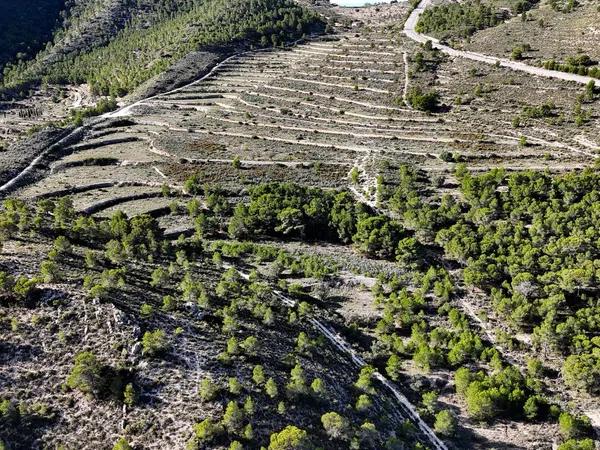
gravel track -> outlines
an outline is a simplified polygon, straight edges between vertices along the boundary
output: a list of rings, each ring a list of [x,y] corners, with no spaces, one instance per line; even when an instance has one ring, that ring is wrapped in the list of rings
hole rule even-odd
[[[597,81],[590,77],[550,70],[503,58],[494,57],[470,51],[457,50],[445,45],[441,44],[438,39],[417,32],[416,28],[419,18],[426,8],[432,4],[433,0],[422,0],[420,4],[414,9],[405,23],[404,28],[404,34],[411,39],[422,44],[431,40],[433,47],[450,56],[464,58],[493,65],[499,64],[501,66],[514,70],[528,73],[533,75],[585,84],[591,81]]]

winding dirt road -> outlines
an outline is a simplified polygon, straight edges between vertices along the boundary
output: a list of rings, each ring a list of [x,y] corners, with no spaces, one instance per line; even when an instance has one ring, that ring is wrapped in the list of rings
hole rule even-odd
[[[469,51],[457,50],[445,45],[441,44],[438,39],[422,34],[416,31],[416,26],[421,15],[432,2],[432,0],[422,0],[420,4],[414,9],[405,23],[404,28],[404,34],[412,40],[422,43],[432,41],[433,47],[438,49],[444,53],[454,57],[459,57],[494,65],[498,64],[504,67],[538,76],[557,79],[585,84],[595,80],[590,77],[574,74],[550,70],[503,58],[494,57]]]

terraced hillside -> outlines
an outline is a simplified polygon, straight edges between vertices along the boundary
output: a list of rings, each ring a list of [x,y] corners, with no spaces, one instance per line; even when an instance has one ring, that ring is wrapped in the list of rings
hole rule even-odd
[[[410,61],[418,51],[413,44],[389,45],[385,34],[374,32],[357,36],[348,33],[329,40],[312,41],[286,50],[250,52],[228,58],[200,81],[186,87],[133,104],[84,129],[84,139],[52,156],[51,171],[43,180],[21,191],[28,198],[60,188],[62,192],[98,183],[137,183],[143,185],[180,184],[199,169],[208,182],[220,182],[227,186],[253,184],[259,180],[292,181],[337,188],[348,184],[348,174],[355,166],[362,177],[356,187],[372,201],[377,175],[403,163],[417,164],[431,174],[442,176],[452,170],[455,159],[465,161],[471,170],[485,170],[500,164],[509,169],[541,169],[564,170],[588,166],[595,158],[597,122],[591,122],[570,135],[563,133],[571,105],[581,88],[464,62],[441,61],[435,72],[435,86],[448,113],[428,114],[402,103],[407,89],[429,83],[429,73],[416,71]],[[544,103],[553,103],[551,117],[564,117],[560,120],[525,118],[521,127],[512,127],[513,119]],[[230,170],[233,161],[239,158],[242,170]],[[81,196],[95,197],[94,191]],[[455,104],[460,96],[463,104]]]
[[[409,5],[394,4],[358,10],[314,6],[334,27],[331,34],[307,37],[287,47],[238,49],[185,86],[122,105],[120,109],[9,148],[0,161],[0,195],[6,200],[0,212],[0,443],[10,448],[198,448],[235,449],[370,448],[501,449],[590,448],[598,422],[597,286],[599,281],[597,216],[600,115],[597,89],[446,54],[430,44],[414,42],[402,32]],[[8,108],[4,126],[29,119]]]

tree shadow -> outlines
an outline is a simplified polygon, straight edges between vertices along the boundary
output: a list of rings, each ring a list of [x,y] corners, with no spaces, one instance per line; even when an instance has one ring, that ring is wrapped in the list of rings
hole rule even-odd
[[[11,363],[11,364],[28,361],[43,354],[41,347],[28,344],[18,344],[0,341],[0,365]]]

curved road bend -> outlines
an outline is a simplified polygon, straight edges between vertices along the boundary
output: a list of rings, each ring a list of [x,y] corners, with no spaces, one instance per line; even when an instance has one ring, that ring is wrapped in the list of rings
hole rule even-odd
[[[465,58],[493,65],[499,63],[500,66],[527,73],[539,76],[586,84],[592,81],[598,81],[591,77],[551,70],[533,66],[520,62],[514,61],[504,58],[499,58],[469,51],[457,50],[445,45],[441,44],[438,39],[425,35],[416,31],[416,26],[421,15],[424,11],[432,2],[432,0],[422,0],[420,4],[414,9],[405,23],[403,32],[406,36],[415,41],[423,43],[431,40],[433,47],[451,56]]]

